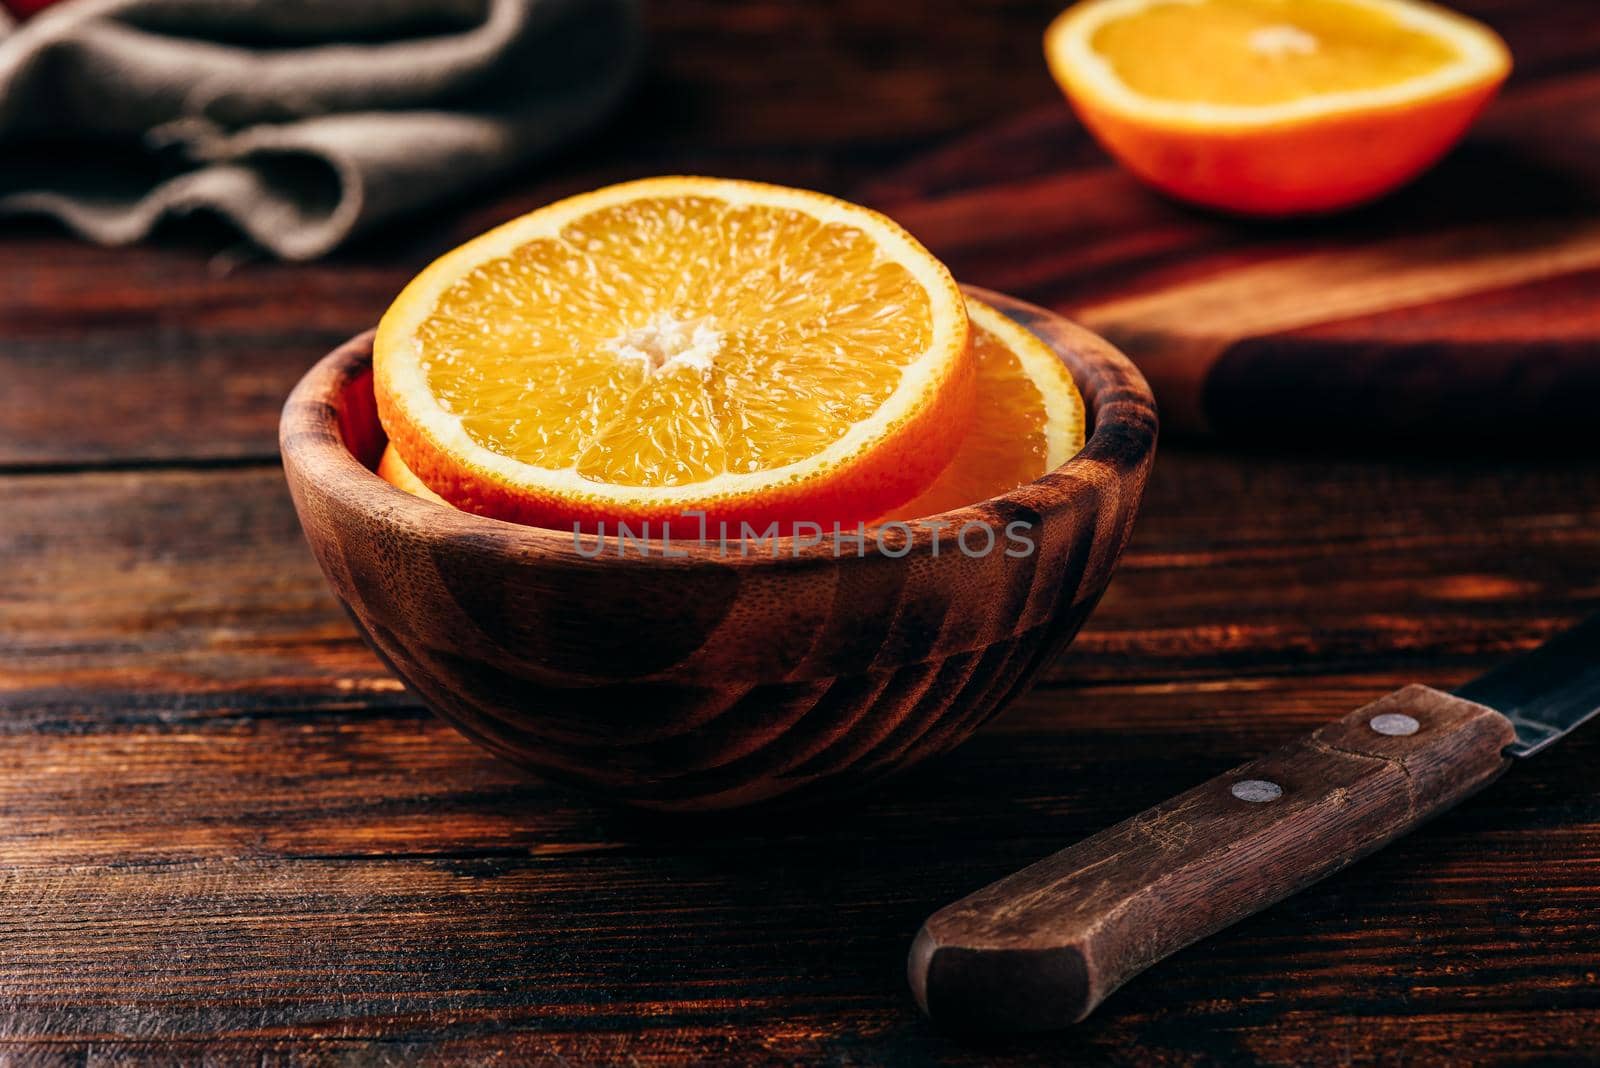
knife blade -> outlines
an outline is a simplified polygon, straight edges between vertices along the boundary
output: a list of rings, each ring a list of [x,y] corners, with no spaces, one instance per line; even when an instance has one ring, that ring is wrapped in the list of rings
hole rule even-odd
[[[1497,710],[1513,724],[1517,737],[1510,754],[1522,758],[1538,753],[1600,713],[1600,613],[1454,690],[1461,697]]]
[[[908,976],[917,1003],[936,1023],[959,1031],[1029,1031],[1059,1028],[1082,1020],[1123,983],[1159,960],[1312,884],[1409,832],[1493,782],[1517,759],[1536,755],[1600,713],[1600,613],[1449,693],[1419,685],[1406,686],[1282,748],[1006,877],[932,914],[920,930],[909,953]]]

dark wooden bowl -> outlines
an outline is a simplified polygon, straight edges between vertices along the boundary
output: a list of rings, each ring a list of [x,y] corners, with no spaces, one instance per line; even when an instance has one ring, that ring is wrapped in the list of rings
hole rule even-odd
[[[1050,342],[1083,389],[1091,424],[1086,449],[1061,468],[1010,494],[942,516],[953,525],[940,536],[927,529],[869,531],[860,557],[851,543],[798,547],[788,540],[741,557],[734,548],[673,544],[682,557],[580,554],[572,533],[514,525],[431,504],[394,488],[371,472],[386,442],[373,405],[370,334],[353,339],[319,362],[294,389],[281,416],[280,441],[287,478],[305,534],[333,589],[374,649],[432,709],[489,750],[530,770],[638,806],[669,810],[725,809],[783,797],[785,802],[853,789],[952,748],[1009,702],[1074,635],[1099,598],[1127,541],[1154,452],[1158,426],[1152,395],[1138,371],[1106,342],[1044,310],[980,290],[972,290]],[[1032,555],[1006,556],[1004,530],[1013,521],[1031,524]],[[982,556],[983,532],[973,527],[964,553],[950,533],[970,522],[1001,531],[996,550]]]

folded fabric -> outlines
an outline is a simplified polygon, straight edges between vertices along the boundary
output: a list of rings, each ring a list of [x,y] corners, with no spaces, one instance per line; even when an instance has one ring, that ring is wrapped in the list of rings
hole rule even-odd
[[[231,220],[260,246],[285,259],[310,259],[324,255],[354,234],[504,173],[591,125],[618,101],[630,80],[641,46],[636,0],[67,0],[16,26],[0,21],[0,214],[45,213],[100,244],[139,241],[166,215],[210,209]]]

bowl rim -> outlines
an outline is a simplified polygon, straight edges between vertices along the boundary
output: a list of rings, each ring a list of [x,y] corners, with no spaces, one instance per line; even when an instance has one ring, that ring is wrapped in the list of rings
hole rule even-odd
[[[291,391],[280,416],[279,447],[291,484],[298,476],[352,507],[438,541],[458,540],[482,546],[486,540],[504,551],[571,564],[682,569],[686,567],[785,567],[857,557],[834,552],[826,537],[815,543],[792,534],[762,542],[771,548],[755,555],[730,555],[712,542],[644,539],[656,551],[606,553],[603,558],[579,550],[590,535],[520,524],[450,508],[417,497],[384,481],[355,455],[340,427],[346,391],[371,371],[372,329],[338,346],[312,366]],[[920,519],[865,528],[866,556],[876,543],[903,563],[919,556],[936,556],[941,533],[979,522],[997,530],[1016,517],[1033,515],[1041,524],[1070,510],[1081,497],[1073,488],[1143,477],[1152,461],[1158,435],[1157,406],[1147,381],[1131,361],[1103,338],[1051,311],[982,287],[962,285],[963,292],[993,306],[1039,336],[1068,366],[1084,398],[1090,432],[1083,448],[1065,463],[1032,482],[994,498]]]

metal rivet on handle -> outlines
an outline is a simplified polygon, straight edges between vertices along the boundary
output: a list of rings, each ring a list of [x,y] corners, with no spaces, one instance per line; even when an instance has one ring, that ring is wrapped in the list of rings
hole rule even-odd
[[[1416,734],[1420,729],[1420,722],[1412,716],[1400,713],[1386,713],[1374,717],[1370,722],[1371,729],[1380,734],[1388,736],[1408,736]]]
[[[1283,792],[1282,787],[1274,782],[1263,780],[1243,780],[1232,785],[1231,790],[1232,795],[1241,800],[1254,803],[1264,803],[1274,801],[1280,798]]]

